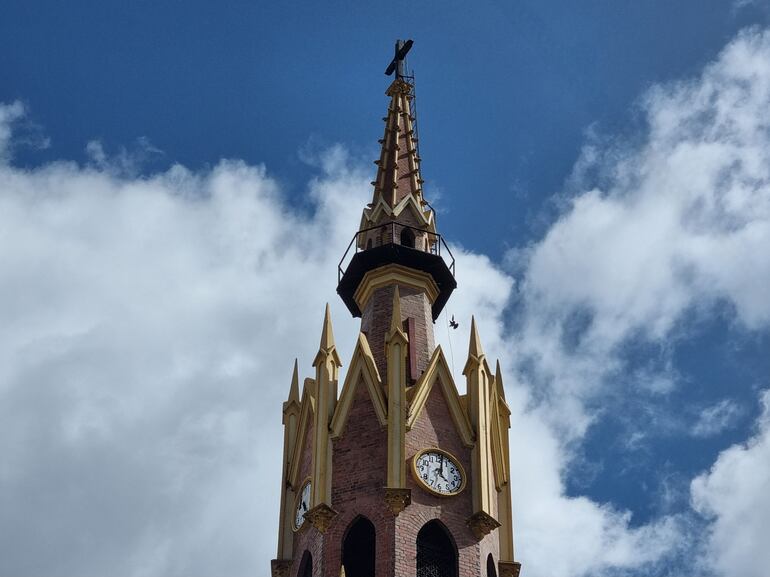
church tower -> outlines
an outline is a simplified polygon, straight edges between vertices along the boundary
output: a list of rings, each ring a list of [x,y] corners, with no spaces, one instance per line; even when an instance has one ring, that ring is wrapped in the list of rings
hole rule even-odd
[[[404,74],[404,58],[413,42],[398,42],[395,56],[386,73],[396,75],[386,92],[389,102],[371,202],[364,207],[359,228],[340,266],[338,292],[353,317],[361,317],[360,333],[340,387],[341,356],[336,348],[328,304],[323,319],[319,349],[313,363],[314,377],[305,379],[300,394],[299,373],[296,362],[287,400],[283,405],[284,445],[277,558],[271,562],[274,577],[517,577],[521,566],[514,560],[508,435],[510,411],[506,403],[499,362],[493,372],[484,353],[475,320],[471,320],[469,351],[463,372],[467,393],[460,395],[440,346],[435,346],[433,326],[455,287],[453,256],[436,228],[435,214],[423,195],[413,104],[413,79]]]

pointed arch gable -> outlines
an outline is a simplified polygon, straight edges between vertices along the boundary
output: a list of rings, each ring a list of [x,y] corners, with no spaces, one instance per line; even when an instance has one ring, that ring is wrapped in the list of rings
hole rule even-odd
[[[438,382],[442,390],[456,429],[465,447],[472,447],[474,443],[474,437],[468,417],[462,403],[441,347],[437,346],[426,369],[420,379],[414,386],[407,418],[407,430],[411,430],[421,412],[424,408],[430,393],[435,383]]]
[[[492,443],[492,458],[496,483],[496,487],[498,490],[509,481],[510,469],[506,447],[505,437],[510,426],[510,418],[511,412],[505,400],[502,384],[498,378],[495,378],[492,389],[490,413],[492,417],[492,429],[491,433]]]
[[[299,422],[288,473],[287,478],[288,483],[296,490],[300,481],[300,465],[302,461],[302,451],[308,431],[311,430],[315,413],[315,383],[314,379],[306,379],[304,384],[301,403]]]
[[[431,211],[426,212],[422,210],[413,194],[407,194],[396,206],[392,208],[386,203],[384,199],[380,196],[374,206],[370,208],[366,208],[362,217],[362,228],[365,219],[369,221],[368,226],[373,226],[375,222],[379,221],[383,215],[390,217],[398,217],[405,209],[409,208],[413,213],[416,219],[428,226],[431,232],[435,232],[434,227],[433,215]]]
[[[355,393],[355,389],[361,381],[365,384],[381,427],[387,425],[387,407],[379,374],[366,337],[363,333],[359,333],[358,340],[344,384],[331,422],[330,435],[332,439],[336,439],[343,433]]]
[[[493,470],[495,482],[495,486],[498,492],[507,481],[507,474],[504,462],[504,456],[500,418],[500,410],[498,406],[498,396],[494,387],[493,389],[490,401],[491,431],[491,446]]]

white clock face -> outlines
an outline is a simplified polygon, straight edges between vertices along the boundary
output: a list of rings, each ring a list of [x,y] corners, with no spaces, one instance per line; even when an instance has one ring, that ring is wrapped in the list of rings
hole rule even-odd
[[[451,495],[460,492],[464,485],[464,475],[461,466],[449,455],[441,451],[428,449],[418,454],[414,463],[415,472],[419,480],[434,492],[445,495]]]
[[[304,514],[310,509],[311,483],[308,479],[303,486],[298,496],[295,511],[294,528],[299,529],[305,521]]]

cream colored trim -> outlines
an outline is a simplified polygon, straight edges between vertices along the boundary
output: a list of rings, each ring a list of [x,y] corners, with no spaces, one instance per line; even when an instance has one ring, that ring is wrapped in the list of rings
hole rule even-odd
[[[339,438],[343,433],[358,383],[362,380],[366,386],[380,425],[384,427],[387,423],[387,415],[386,402],[382,390],[381,380],[366,337],[363,333],[359,333],[358,339],[338,402],[331,422],[330,435],[332,439]]]
[[[366,304],[376,290],[380,288],[394,284],[410,287],[424,292],[432,305],[440,293],[434,279],[427,273],[395,264],[391,264],[367,271],[354,294],[354,300],[361,310],[365,309]]]
[[[390,329],[386,336],[388,414],[387,443],[387,463],[386,486],[391,489],[406,487],[406,466],[405,423],[407,412],[406,389],[406,365],[409,339],[402,329],[402,320],[399,288],[396,284],[393,294]]]
[[[407,430],[411,429],[425,405],[433,386],[437,380],[440,384],[456,429],[465,447],[474,447],[474,437],[468,416],[463,408],[449,368],[440,346],[437,346],[425,371],[413,388],[413,394],[409,409],[407,421]]]
[[[287,482],[291,485],[292,489],[296,491],[299,480],[300,467],[303,449],[303,445],[307,432],[309,426],[312,427],[315,412],[314,391],[315,383],[313,379],[307,378],[304,382],[304,386],[302,396],[299,424],[296,435],[287,477]]]
[[[472,484],[474,519],[478,529],[484,531],[488,528],[487,517],[492,518],[493,499],[497,497],[494,458],[494,441],[492,437],[493,421],[498,419],[498,414],[489,414],[494,405],[492,391],[494,383],[486,358],[481,347],[475,327],[472,322],[471,341],[468,358],[463,373],[466,377],[468,396],[467,410],[473,430],[476,434],[476,443],[472,452]]]
[[[437,447],[428,447],[420,450],[411,458],[411,467],[412,477],[420,488],[431,494],[441,497],[453,497],[459,494],[465,489],[467,482],[467,475],[463,466],[459,459],[447,451]],[[417,470],[417,462],[421,455],[428,452],[436,452],[444,455],[457,467],[461,474],[461,485],[456,492],[449,493],[443,493],[436,491],[424,482]]]
[[[504,454],[501,433],[501,418],[499,406],[499,399],[494,386],[491,394],[490,413],[491,428],[490,432],[491,440],[492,461],[494,474],[495,486],[496,490],[500,491],[501,487],[508,481],[506,468],[504,462]]]
[[[391,218],[396,219],[409,207],[417,219],[427,227],[427,232],[436,233],[434,220],[432,211],[424,211],[413,194],[409,194],[402,199],[396,206],[392,208],[380,197],[374,206],[365,208],[362,214],[362,227],[360,228],[366,228],[376,225],[384,218]],[[364,222],[368,223],[366,227],[363,226]]]

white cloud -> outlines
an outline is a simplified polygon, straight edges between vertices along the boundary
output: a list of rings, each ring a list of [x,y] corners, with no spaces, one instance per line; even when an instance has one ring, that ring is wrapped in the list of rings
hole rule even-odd
[[[18,101],[8,105],[0,105],[0,161],[6,161],[10,154],[10,143],[12,132],[12,127],[14,123],[24,116],[25,111],[22,103]]]
[[[691,486],[692,501],[695,509],[712,520],[702,560],[703,567],[714,567],[718,573],[724,575],[740,575],[748,577],[761,577],[767,574],[767,568],[770,564],[770,551],[767,546],[767,536],[770,531],[770,391],[765,391],[762,395],[763,412],[758,421],[756,434],[746,443],[735,445],[722,452],[710,470],[694,479]]]
[[[734,425],[743,412],[741,406],[729,399],[723,399],[717,403],[703,409],[700,413],[697,420],[691,430],[691,434],[697,437],[709,437],[717,434]]]
[[[199,174],[176,165],[166,172],[136,179],[124,170],[126,159],[120,154],[116,164],[95,144],[90,147],[99,162],[85,167],[63,161],[27,171],[0,164],[0,270],[0,444],[3,464],[0,470],[0,573],[19,575],[227,575],[262,574],[275,549],[281,432],[279,407],[287,391],[293,355],[298,355],[306,375],[318,340],[324,300],[331,300],[338,343],[344,357],[351,353],[357,325],[335,296],[336,262],[350,237],[369,194],[369,174],[352,166],[342,147],[322,154],[320,176],[308,185],[315,212],[305,217],[291,210],[280,189],[264,169],[229,160]],[[576,544],[575,527],[582,527],[577,555],[586,572],[609,563],[628,567],[654,557],[672,523],[627,532],[628,515],[583,499],[563,498],[564,450],[537,413],[526,414],[527,392],[509,378],[509,400],[515,412],[513,436],[519,465],[517,514],[525,563],[533,576],[549,565],[553,575],[574,573],[573,556],[557,554],[566,540]],[[470,315],[475,313],[489,357],[507,359],[511,342],[504,336],[503,313],[515,282],[486,258],[455,248],[460,286],[449,307],[463,325],[450,334],[439,321],[437,337],[452,354],[459,385],[467,348]],[[640,555],[641,541],[655,541]]]
[[[770,50],[770,33],[753,29],[742,32],[698,78],[651,89],[639,104],[647,122],[645,135],[633,145],[620,145],[593,137],[576,166],[570,187],[577,192],[565,200],[565,209],[540,242],[512,252],[507,260],[523,273],[518,296],[521,315],[512,350],[517,354],[518,379],[531,385],[541,416],[555,434],[564,453],[553,460],[553,469],[568,475],[569,447],[577,445],[598,415],[593,408],[603,399],[622,398],[624,394],[663,395],[690,384],[670,369],[670,352],[699,329],[690,319],[707,319],[716,306],[729,305],[734,323],[751,332],[770,328],[770,250]],[[625,567],[643,566],[643,559],[660,563],[698,542],[686,517],[663,517],[634,531],[615,513],[592,541],[596,513],[587,519],[577,515],[581,547],[549,551],[531,562],[539,573],[550,570],[539,559],[557,559],[588,574]],[[733,401],[706,410],[691,433],[705,436],[730,425],[737,413]],[[569,533],[568,515],[530,515],[529,506],[518,510],[518,520],[526,519],[526,531]],[[658,366],[638,368],[629,363],[628,346],[640,342],[655,345],[662,355]],[[740,536],[748,551],[761,546],[767,533],[756,524],[747,526]],[[610,553],[606,543],[633,543],[638,559]],[[754,519],[766,523],[770,516],[761,506]],[[584,552],[594,553],[593,566],[582,566]],[[518,495],[517,503],[531,499],[530,487]],[[746,556],[744,566],[765,567]],[[538,546],[564,542],[537,540]],[[580,511],[573,499],[567,509]],[[629,433],[636,436],[635,424],[629,423]],[[524,428],[513,437],[528,435]],[[670,431],[685,429],[668,424]],[[734,490],[744,489],[736,480]]]
[[[580,436],[592,420],[580,412],[581,400],[595,396],[607,383],[614,387],[639,385],[623,371],[622,348],[631,338],[664,344],[682,336],[681,320],[689,313],[707,315],[715,304],[728,302],[735,312],[735,320],[752,331],[770,326],[770,299],[765,298],[770,281],[770,155],[770,34],[752,30],[742,33],[699,78],[652,89],[640,104],[647,118],[647,136],[640,146],[625,148],[599,142],[588,145],[576,169],[572,185],[588,190],[573,197],[562,215],[551,227],[543,239],[528,249],[520,297],[525,310],[520,347],[522,355],[534,361],[537,379],[558,389],[563,398],[562,409],[574,413],[573,429],[565,428],[564,434]],[[573,328],[575,319],[582,319],[576,332]],[[565,335],[570,337],[571,346],[564,346]],[[521,250],[511,257],[521,260]]]
[[[274,552],[281,433],[279,413],[295,353],[308,375],[326,299],[332,303],[336,334],[343,358],[351,352],[357,324],[335,297],[336,265],[369,196],[371,175],[337,147],[321,155],[319,176],[307,188],[315,211],[298,214],[265,169],[230,160],[198,173],[176,165],[164,173],[135,177],[97,143],[90,145],[91,167],[62,162],[25,171],[0,163],[0,452],[0,574],[155,575],[262,574]],[[484,257],[456,248],[460,287],[447,308],[463,325],[457,333],[436,332],[459,370],[464,362],[470,313],[476,314],[488,356],[502,359],[513,416],[512,443],[518,551],[529,575],[597,575],[654,569],[689,547],[687,516],[665,516],[637,526],[628,512],[564,493],[573,448],[597,414],[586,408],[609,389],[637,388],[662,396],[679,384],[667,364],[630,371],[621,352],[630,338],[662,343],[687,337],[681,320],[690,312],[706,315],[714,303],[729,302],[737,322],[751,331],[768,327],[770,304],[765,295],[770,277],[770,179],[769,171],[770,39],[764,32],[743,32],[697,80],[653,89],[644,102],[650,132],[642,146],[624,150],[593,144],[577,167],[574,182],[579,186],[591,172],[603,179],[583,189],[540,241],[516,254],[524,276],[519,283]],[[730,504],[720,497],[720,488],[730,485],[737,511],[745,511],[756,487],[724,462],[760,463],[762,441],[724,453],[710,472],[693,483],[694,506],[713,517],[712,546],[732,556]],[[24,108],[0,106],[0,150],[11,150],[10,126]],[[760,545],[762,508],[741,534],[748,552]],[[505,317],[513,289],[516,318]]]

